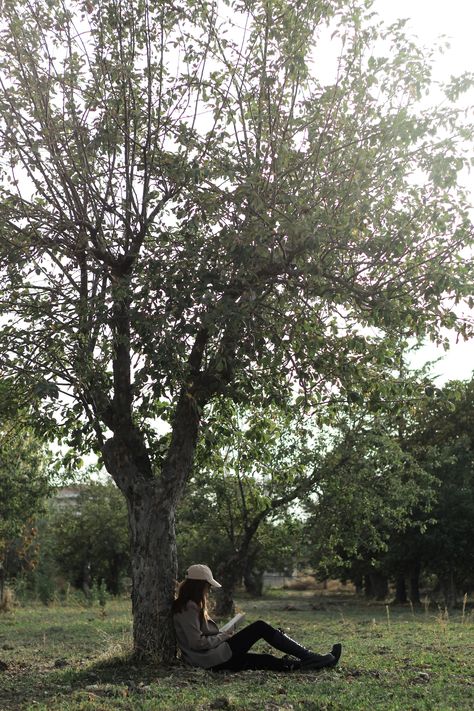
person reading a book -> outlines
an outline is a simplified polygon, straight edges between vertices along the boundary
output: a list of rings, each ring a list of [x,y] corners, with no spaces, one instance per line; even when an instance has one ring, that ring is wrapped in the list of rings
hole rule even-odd
[[[310,669],[318,669],[335,666],[341,655],[341,644],[335,644],[330,653],[322,655],[312,652],[288,636],[280,629],[275,628],[262,620],[251,623],[240,631],[234,633],[234,628],[222,631],[209,616],[207,609],[208,597],[211,587],[218,588],[223,587],[214,579],[210,567],[200,564],[189,566],[184,581],[180,584],[177,597],[173,605],[173,618],[177,641],[184,660],[194,666],[211,669],[215,671],[222,670],[266,669],[276,671],[288,671]],[[261,639],[288,656],[278,657],[271,654],[260,654],[248,652],[252,646]]]

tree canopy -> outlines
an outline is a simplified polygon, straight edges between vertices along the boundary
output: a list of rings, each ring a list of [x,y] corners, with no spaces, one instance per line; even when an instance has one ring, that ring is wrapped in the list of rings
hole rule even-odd
[[[146,440],[154,441],[150,420],[177,401],[184,382],[199,406],[231,383],[231,392],[288,388],[295,382],[342,383],[372,356],[360,324],[407,333],[434,332],[439,324],[453,325],[454,315],[441,296],[462,294],[467,276],[459,251],[471,241],[466,199],[456,185],[456,174],[467,162],[461,147],[471,134],[447,99],[441,110],[420,109],[416,102],[430,87],[429,61],[402,34],[401,23],[388,30],[367,21],[365,6],[320,2],[288,3],[279,15],[273,3],[234,3],[231,14],[213,2],[176,6],[112,0],[94,3],[6,3],[3,9],[1,102],[3,162],[2,182],[3,308],[9,319],[2,332],[8,340],[4,365],[18,374],[34,361],[38,391],[55,398],[59,390],[68,396],[59,402],[74,444],[93,430],[101,443],[117,412],[148,424]],[[345,45],[333,84],[321,84],[310,53],[328,22],[338,23],[334,41]],[[390,45],[391,58],[376,55],[372,46],[381,38]],[[463,88],[460,82],[445,89],[449,99]]]
[[[473,542],[472,521],[474,512],[473,410],[474,380],[468,382],[450,381],[441,389],[438,398],[427,398],[419,409],[409,440],[413,452],[422,466],[432,474],[438,482],[434,503],[423,535],[408,531],[400,543],[423,570],[436,576],[447,606],[454,605],[458,591],[464,593],[474,585],[473,571]]]

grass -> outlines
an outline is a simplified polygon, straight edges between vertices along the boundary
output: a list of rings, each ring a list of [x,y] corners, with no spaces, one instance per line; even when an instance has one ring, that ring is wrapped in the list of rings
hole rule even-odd
[[[314,598],[311,593],[278,593],[259,600],[240,600],[240,606],[247,611],[247,622],[261,618],[286,629],[290,635],[317,651],[327,651],[335,641],[343,641],[343,656],[337,669],[281,674],[267,672],[217,673],[182,666],[138,668],[127,662],[131,629],[130,607],[127,601],[110,601],[104,617],[99,609],[57,605],[47,608],[37,605],[16,609],[0,616],[0,682],[0,710],[8,711],[19,709],[41,711],[109,711],[114,708],[141,711],[183,711],[215,709],[266,711],[365,711],[371,709],[444,711],[474,708],[474,622],[472,612],[460,610],[448,617],[439,610],[392,606],[388,612],[384,605],[367,605],[349,598]]]

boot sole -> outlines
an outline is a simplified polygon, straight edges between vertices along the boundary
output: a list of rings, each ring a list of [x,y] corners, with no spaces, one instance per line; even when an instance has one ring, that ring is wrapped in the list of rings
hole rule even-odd
[[[338,662],[333,656],[333,660],[309,660],[306,662],[302,659],[300,669],[314,669],[316,670],[328,667],[333,666]]]

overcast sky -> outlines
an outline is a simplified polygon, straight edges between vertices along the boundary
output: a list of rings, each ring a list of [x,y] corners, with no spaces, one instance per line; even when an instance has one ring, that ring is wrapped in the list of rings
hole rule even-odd
[[[474,72],[474,54],[473,43],[474,21],[474,0],[375,0],[374,8],[383,19],[390,22],[399,18],[410,18],[407,27],[413,35],[417,35],[422,45],[431,46],[440,35],[446,35],[451,45],[437,60],[434,77],[443,80],[466,71]],[[442,357],[442,361],[434,367],[433,373],[438,375],[438,383],[454,378],[463,379],[470,378],[474,367],[474,341],[455,343],[456,338],[451,337],[452,347],[447,353],[430,345],[422,348],[412,361],[414,366],[418,367],[428,360]],[[474,178],[472,174],[468,182],[473,185],[473,203],[474,201]],[[474,94],[470,100],[474,103]]]
[[[474,19],[474,0],[375,0],[374,7],[381,17],[389,21],[399,18],[409,18],[408,27],[419,37],[423,44],[431,44],[441,35],[445,35],[450,39],[451,47],[439,60],[437,68],[440,77],[448,78],[450,74],[455,74],[464,71],[474,71],[474,53],[472,48]]]

